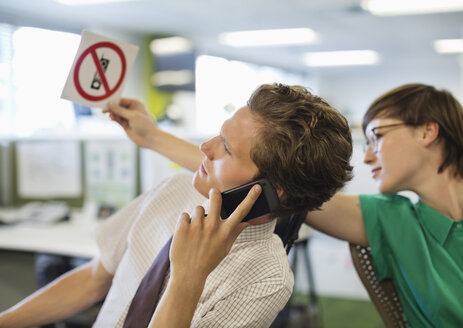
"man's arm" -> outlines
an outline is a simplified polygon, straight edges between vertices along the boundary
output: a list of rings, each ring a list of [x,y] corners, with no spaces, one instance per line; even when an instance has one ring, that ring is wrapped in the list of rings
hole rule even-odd
[[[135,142],[138,146],[151,149],[155,151],[186,168],[192,171],[196,171],[200,165],[204,157],[200,151],[198,145],[179,138],[161,130],[157,125],[154,119],[147,110],[144,104],[138,100],[126,98],[121,98],[119,105],[111,102],[108,105],[108,109],[104,109],[103,112],[109,112],[111,119],[115,121],[121,125],[131,140]]]
[[[113,276],[105,270],[100,261],[96,259],[65,274],[49,284],[40,289],[11,308],[0,314],[0,327],[28,327],[46,324],[67,318],[85,309],[103,299],[106,295],[110,287]]]
[[[314,228],[333,237],[364,246],[368,246],[368,242],[362,216],[359,199],[358,195],[350,195],[338,193],[327,202],[323,204],[321,210],[309,212],[306,218],[305,223]]]
[[[199,299],[203,290],[207,277],[228,254],[235,240],[241,232],[250,223],[240,223],[249,211],[261,192],[261,187],[257,185],[251,189],[247,196],[227,220],[220,219],[221,196],[219,191],[211,189],[209,196],[211,200],[209,214],[205,217],[203,207],[197,207],[190,223],[190,218],[187,213],[183,213],[177,225],[170,252],[171,264],[171,275],[167,288],[160,301],[149,327],[176,328],[189,327]]]

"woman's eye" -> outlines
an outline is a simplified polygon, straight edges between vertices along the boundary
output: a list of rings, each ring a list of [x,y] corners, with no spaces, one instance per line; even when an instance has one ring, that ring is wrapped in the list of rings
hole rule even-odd
[[[376,133],[374,134],[376,139],[378,140],[378,139],[382,138],[383,135],[378,133]]]

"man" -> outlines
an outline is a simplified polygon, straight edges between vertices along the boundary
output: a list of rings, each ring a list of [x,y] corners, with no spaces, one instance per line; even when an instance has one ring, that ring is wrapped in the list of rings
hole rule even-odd
[[[463,259],[461,250],[463,246],[463,131],[463,107],[451,93],[426,84],[414,83],[402,85],[387,92],[376,99],[365,113],[362,125],[366,140],[364,162],[371,167],[372,178],[376,181],[380,195],[350,195],[338,193],[323,205],[320,211],[311,211],[306,218],[306,223],[334,237],[371,248],[375,269],[379,279],[391,279],[397,291],[408,325],[412,327],[461,327],[463,322],[461,307],[463,300]],[[143,132],[137,136],[145,139],[152,148],[159,151],[165,151],[162,143],[171,140],[168,135],[158,134],[154,123],[133,112],[122,122],[129,134]],[[188,167],[197,161],[196,149],[190,143],[182,143],[182,152],[174,157],[168,153],[164,154]],[[415,204],[408,198],[395,194],[402,191],[413,191],[421,198]],[[179,145],[181,139],[174,139]]]
[[[140,282],[162,246],[174,231],[178,215],[182,210],[193,214],[183,214],[172,248],[172,274],[167,274],[160,306],[151,323],[155,325],[167,317],[173,320],[182,314],[172,304],[174,296],[178,295],[179,287],[193,284],[183,273],[191,266],[191,256],[182,259],[178,239],[202,241],[201,249],[212,249],[207,259],[203,258],[195,264],[206,265],[207,269],[195,268],[201,287],[188,302],[193,310],[186,319],[193,326],[267,327],[290,298],[293,280],[281,242],[273,233],[276,215],[283,216],[294,212],[318,208],[351,178],[352,167],[348,164],[353,147],[347,120],[319,97],[312,95],[304,88],[275,84],[261,86],[253,94],[246,105],[223,124],[220,135],[200,145],[203,157],[193,178],[193,187],[189,182],[190,177],[183,174],[172,177],[153,190],[145,193],[105,222],[98,233],[101,256],[90,264],[77,269],[37,292],[0,316],[0,327],[36,325],[64,318],[85,308],[106,297],[95,325],[103,327],[122,327],[130,304]],[[212,188],[210,211],[212,217],[205,220],[207,227],[218,221],[219,193],[260,177],[266,177],[276,188],[282,206],[276,213],[259,217],[235,228],[229,228],[225,238],[228,246],[223,248],[214,238],[187,239],[185,220],[192,216],[191,230],[200,225],[205,215],[205,209],[194,205],[203,204],[207,208],[206,198]],[[146,113],[143,105],[135,100],[123,99],[120,106],[110,105],[109,109],[115,112]],[[113,114],[114,118],[130,131],[126,120]],[[244,209],[234,216],[232,222],[236,224],[244,215]],[[214,259],[215,251],[222,254]]]

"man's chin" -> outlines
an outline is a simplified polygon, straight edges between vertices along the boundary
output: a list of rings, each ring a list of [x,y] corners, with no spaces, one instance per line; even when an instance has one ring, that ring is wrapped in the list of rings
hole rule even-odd
[[[205,197],[208,198],[208,196],[209,190],[204,190],[209,188],[207,188],[207,184],[202,181],[201,182],[201,177],[199,173],[199,171],[196,171],[193,176],[192,180],[192,184],[195,189]]]

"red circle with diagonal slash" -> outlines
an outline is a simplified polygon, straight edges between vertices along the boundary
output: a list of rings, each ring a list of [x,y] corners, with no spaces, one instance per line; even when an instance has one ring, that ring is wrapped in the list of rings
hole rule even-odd
[[[73,77],[75,86],[79,94],[84,98],[91,101],[97,101],[105,99],[115,93],[122,83],[126,72],[126,62],[124,54],[120,48],[113,43],[109,42],[100,42],[95,44],[94,44],[85,50],[78,59],[75,66],[74,73]],[[82,87],[79,80],[79,73],[80,67],[85,57],[90,54],[91,55],[96,67],[102,83],[106,92],[104,95],[95,96],[87,93]],[[109,86],[105,76],[104,71],[98,58],[96,51],[96,49],[104,47],[109,48],[115,51],[119,55],[121,62],[122,67],[121,71],[121,75],[118,81],[112,90]]]

